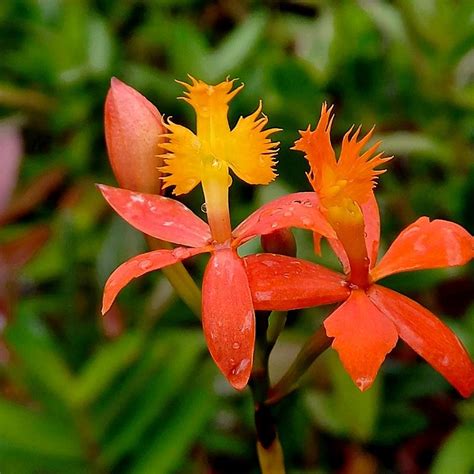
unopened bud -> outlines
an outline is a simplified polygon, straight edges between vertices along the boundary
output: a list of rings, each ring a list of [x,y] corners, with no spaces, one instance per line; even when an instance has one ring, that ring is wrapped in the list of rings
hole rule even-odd
[[[159,194],[161,187],[160,173],[157,168],[162,166],[162,159],[158,155],[164,152],[159,145],[166,139],[162,136],[166,131],[160,114],[156,107],[137,91],[116,78],[112,78],[110,87],[105,104],[105,136],[110,162],[116,178],[121,187],[131,190],[141,192]]]

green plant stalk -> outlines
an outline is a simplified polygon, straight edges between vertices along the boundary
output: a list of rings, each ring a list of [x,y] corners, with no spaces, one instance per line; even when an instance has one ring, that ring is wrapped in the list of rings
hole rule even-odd
[[[175,264],[162,268],[164,274],[179,296],[198,318],[201,319],[201,292],[193,279],[182,263],[180,262]],[[147,236],[146,237],[149,246],[152,250],[167,249],[172,249],[173,247],[169,243]]]
[[[254,403],[255,414],[255,421],[257,440],[257,453],[262,474],[285,474],[283,452],[280,444],[277,430],[270,407],[265,404],[270,385],[268,369],[268,363],[270,352],[267,337],[269,312],[257,312],[256,317],[256,341],[254,357],[254,363],[251,376],[249,383],[251,390]]]
[[[276,385],[270,388],[266,402],[268,406],[276,403],[297,388],[297,384],[301,377],[317,358],[320,355],[332,344],[332,338],[327,337],[323,324],[305,343],[297,355],[295,359],[287,371]]]

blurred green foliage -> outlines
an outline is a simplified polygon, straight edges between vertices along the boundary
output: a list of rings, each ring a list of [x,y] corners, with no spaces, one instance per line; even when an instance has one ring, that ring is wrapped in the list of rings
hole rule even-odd
[[[218,375],[207,353],[197,319],[175,296],[160,272],[144,278],[127,288],[112,311],[103,319],[98,315],[102,286],[109,273],[126,258],[146,248],[143,237],[110,213],[92,183],[113,181],[103,142],[102,107],[111,76],[117,76],[140,91],[176,122],[193,125],[192,110],[175,99],[182,91],[174,79],[185,80],[188,73],[207,81],[221,81],[225,76],[238,77],[247,85],[233,103],[232,120],[253,111],[261,98],[271,126],[282,128],[277,182],[264,189],[253,189],[235,180],[230,197],[235,224],[270,196],[307,189],[305,159],[289,149],[301,129],[316,123],[322,100],[335,104],[334,144],[354,122],[367,130],[375,123],[386,154],[396,155],[378,188],[384,248],[405,225],[422,215],[453,220],[474,232],[474,48],[474,12],[471,0],[324,1],[312,0],[217,2],[198,0],[18,0],[0,2],[0,119],[22,129],[24,154],[17,190],[8,207],[0,212],[0,333],[0,473],[90,473],[257,472],[249,393],[234,393]],[[467,473],[474,471],[474,410],[472,400],[462,401],[441,377],[401,344],[389,358],[376,385],[366,394],[354,389],[334,354],[327,354],[305,378],[304,388],[277,407],[289,473],[342,472]],[[452,325],[474,355],[473,265],[465,268],[407,274],[387,279],[387,284],[417,298]],[[271,359],[274,378],[286,368],[297,348],[327,313],[327,307],[290,313],[288,326]],[[309,234],[297,233],[300,257],[314,259]],[[198,213],[203,199],[199,190],[184,199]],[[193,275],[201,275],[205,258],[198,257],[189,265]],[[323,260],[333,266],[336,261],[326,248]],[[36,232],[39,225],[48,227],[48,240]],[[13,265],[5,256],[13,251],[19,256]],[[247,249],[259,249],[255,241]]]

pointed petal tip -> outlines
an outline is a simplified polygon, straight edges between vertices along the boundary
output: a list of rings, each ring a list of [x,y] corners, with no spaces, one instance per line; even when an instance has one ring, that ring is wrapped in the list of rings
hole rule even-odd
[[[359,377],[355,382],[360,391],[363,392],[369,389],[372,385],[374,381],[373,377],[367,376],[369,377]]]
[[[251,374],[252,366],[250,359],[244,357],[240,363],[236,365],[226,377],[234,389],[241,391],[247,386]]]

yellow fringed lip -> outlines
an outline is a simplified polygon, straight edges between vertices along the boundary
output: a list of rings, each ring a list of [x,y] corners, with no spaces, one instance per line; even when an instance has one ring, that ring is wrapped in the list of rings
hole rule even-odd
[[[163,155],[165,165],[159,169],[166,175],[162,177],[165,187],[174,186],[173,194],[177,195],[189,192],[204,179],[209,170],[222,167],[229,168],[241,179],[250,184],[269,184],[276,176],[274,169],[276,163],[275,158],[279,142],[272,142],[269,135],[280,130],[275,128],[263,130],[268,121],[267,117],[261,114],[262,107],[261,102],[253,114],[240,118],[234,128],[230,129],[228,121],[228,104],[244,85],[233,88],[235,80],[226,80],[213,86],[189,76],[192,84],[180,82],[187,89],[183,98],[187,102],[194,108],[196,115],[196,133],[169,120],[166,124],[168,141],[161,146],[168,152]]]
[[[374,169],[392,159],[376,152],[381,142],[376,143],[361,154],[362,149],[372,137],[374,127],[358,141],[361,126],[352,134],[353,127],[344,135],[340,156],[337,161],[331,143],[330,134],[333,118],[332,107],[328,108],[325,102],[321,110],[321,116],[314,132],[309,129],[300,132],[301,138],[295,142],[293,149],[303,151],[310,164],[310,170],[308,177],[313,187],[326,207],[337,205],[349,201],[356,202],[360,204],[366,201],[376,185],[378,176],[386,171],[385,169]]]

